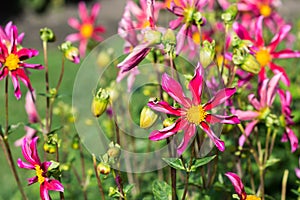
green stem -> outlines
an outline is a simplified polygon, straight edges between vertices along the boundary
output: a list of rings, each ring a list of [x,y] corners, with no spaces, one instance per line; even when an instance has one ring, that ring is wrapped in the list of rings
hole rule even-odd
[[[102,200],[105,200],[105,196],[102,184],[97,168],[97,164],[95,155],[93,154],[92,156],[93,160],[93,164],[96,177],[99,191],[102,198]]]
[[[281,200],[286,200],[286,195],[287,183],[289,172],[290,171],[286,170],[285,169],[282,181],[282,189],[281,196]]]
[[[87,198],[86,185],[86,178],[85,167],[84,156],[82,148],[82,146],[79,142],[80,159],[81,163],[82,175],[82,182],[81,184],[83,188],[83,192],[84,200],[85,200],[89,199]]]
[[[45,76],[46,95],[46,109],[45,113],[46,123],[46,133],[49,133],[50,131],[50,125],[49,121],[50,113],[50,101],[49,92],[50,88],[49,83],[49,73],[48,64],[47,47],[47,42],[45,41],[43,41],[43,46],[44,58]]]

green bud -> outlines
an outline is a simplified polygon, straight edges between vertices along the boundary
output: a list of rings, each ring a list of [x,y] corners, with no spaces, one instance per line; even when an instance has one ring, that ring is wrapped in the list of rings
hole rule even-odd
[[[75,62],[73,63],[78,64],[80,61],[79,51],[77,47],[73,46],[73,44],[69,41],[65,41],[67,42],[62,43],[58,48],[63,52],[65,57],[72,62]]]
[[[160,44],[162,40],[162,33],[158,31],[152,30],[147,30],[145,33],[144,37],[145,41],[150,42],[150,44],[154,45],[155,44]]]
[[[203,20],[202,15],[200,12],[194,12],[193,15],[193,19],[196,25],[202,25],[203,24]]]
[[[91,110],[94,116],[97,117],[101,116],[106,110],[108,105],[110,96],[107,90],[100,88],[94,97],[92,103]]]
[[[79,135],[75,135],[73,138],[72,143],[72,149],[77,150],[79,149],[80,141],[79,137],[77,136]]]
[[[145,129],[150,127],[154,124],[158,117],[158,115],[148,107],[146,105],[142,110],[140,116],[140,126],[141,128],[145,128]]]
[[[56,144],[52,143],[51,143],[45,142],[47,143],[44,143],[43,147],[44,151],[50,154],[54,154],[55,153],[57,149],[56,148]]]
[[[241,68],[246,71],[254,74],[258,74],[261,69],[261,68],[260,64],[259,64],[254,56],[250,54],[247,54],[246,58],[245,58],[243,63],[241,64]]]
[[[97,165],[97,169],[98,173],[100,173],[104,175],[105,175],[109,174],[111,169],[109,165],[109,164],[102,162],[101,162]]]
[[[40,37],[42,41],[47,42],[54,42],[56,38],[55,39],[55,35],[54,32],[50,29],[46,27],[41,29],[40,30]]]
[[[200,61],[201,65],[205,68],[209,66],[214,59],[215,55],[215,43],[214,39],[211,43],[209,41],[205,40],[204,42],[203,40],[203,45],[201,49],[200,47]]]
[[[167,30],[163,36],[162,39],[162,43],[164,44],[168,43],[172,45],[176,45],[176,36],[173,30],[171,29],[167,29]]]
[[[166,118],[163,122],[163,126],[166,127],[168,127],[172,125],[172,123],[173,125],[176,120],[175,118],[171,117],[170,118]]]
[[[115,147],[110,147],[107,151],[107,155],[111,158],[118,158],[120,156],[121,150],[120,152],[120,147],[118,146],[113,146]]]
[[[236,4],[232,4],[221,16],[221,18],[224,22],[227,25],[231,25],[234,21],[237,15],[238,11],[237,6]]]

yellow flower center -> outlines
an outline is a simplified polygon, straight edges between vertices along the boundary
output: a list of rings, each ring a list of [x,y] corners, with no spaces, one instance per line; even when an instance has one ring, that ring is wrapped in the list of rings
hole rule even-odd
[[[184,21],[188,27],[190,25],[194,22],[193,21],[194,13],[197,11],[193,8],[186,7],[188,8],[184,9],[184,14],[183,12],[184,17]]]
[[[201,105],[197,105],[199,106],[193,106],[188,109],[186,115],[187,119],[190,123],[199,124],[203,121],[205,120],[207,114]]]
[[[271,15],[272,10],[269,5],[262,4],[260,7],[260,14],[264,16],[265,17],[267,17]]]
[[[43,170],[41,169],[39,165],[35,165],[36,175],[38,177],[38,181],[41,185],[45,180],[45,178],[43,176]]]
[[[267,48],[262,48],[257,52],[256,53],[256,58],[259,63],[261,66],[262,67],[266,66],[272,59],[271,54],[270,56],[269,50],[265,49]]]
[[[15,69],[19,68],[19,63],[20,61],[18,56],[14,54],[8,54],[10,55],[6,58],[5,65],[10,71],[17,70]]]
[[[254,195],[247,195],[247,196],[246,200],[261,200],[261,198]]]
[[[84,24],[81,26],[80,33],[84,38],[90,38],[92,36],[94,29],[93,25],[89,23],[85,23],[87,24]]]
[[[141,28],[145,28],[150,27],[150,23],[149,20],[145,20],[143,23]]]

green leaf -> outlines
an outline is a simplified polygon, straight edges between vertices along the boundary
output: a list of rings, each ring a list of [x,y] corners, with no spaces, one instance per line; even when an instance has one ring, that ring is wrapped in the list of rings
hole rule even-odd
[[[130,184],[126,185],[124,189],[124,193],[126,194],[132,190],[134,186],[134,184]]]
[[[172,198],[172,193],[171,186],[167,184],[167,183],[163,181],[155,180],[152,185],[152,190],[154,197],[155,200],[171,200]]]
[[[162,158],[170,167],[180,170],[184,170],[185,172],[185,168],[183,164],[181,159],[177,158]]]
[[[39,123],[29,123],[25,125],[39,132],[42,132],[41,128],[41,124]]]
[[[20,125],[23,125],[23,123],[19,123],[15,124],[9,125],[8,130],[8,134],[10,134],[20,127]]]
[[[195,160],[193,165],[191,166],[190,171],[195,171],[197,168],[207,164],[211,161],[217,156],[215,155],[211,156],[210,156],[198,159]]]
[[[281,160],[277,158],[271,158],[269,159],[268,159],[266,163],[265,168],[269,167],[275,164]]]

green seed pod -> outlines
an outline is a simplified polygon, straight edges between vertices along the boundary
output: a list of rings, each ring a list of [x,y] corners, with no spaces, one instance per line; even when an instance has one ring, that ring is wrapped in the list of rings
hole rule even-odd
[[[40,37],[42,41],[47,42],[54,42],[56,38],[54,32],[50,29],[46,27],[41,29],[40,30]]]

